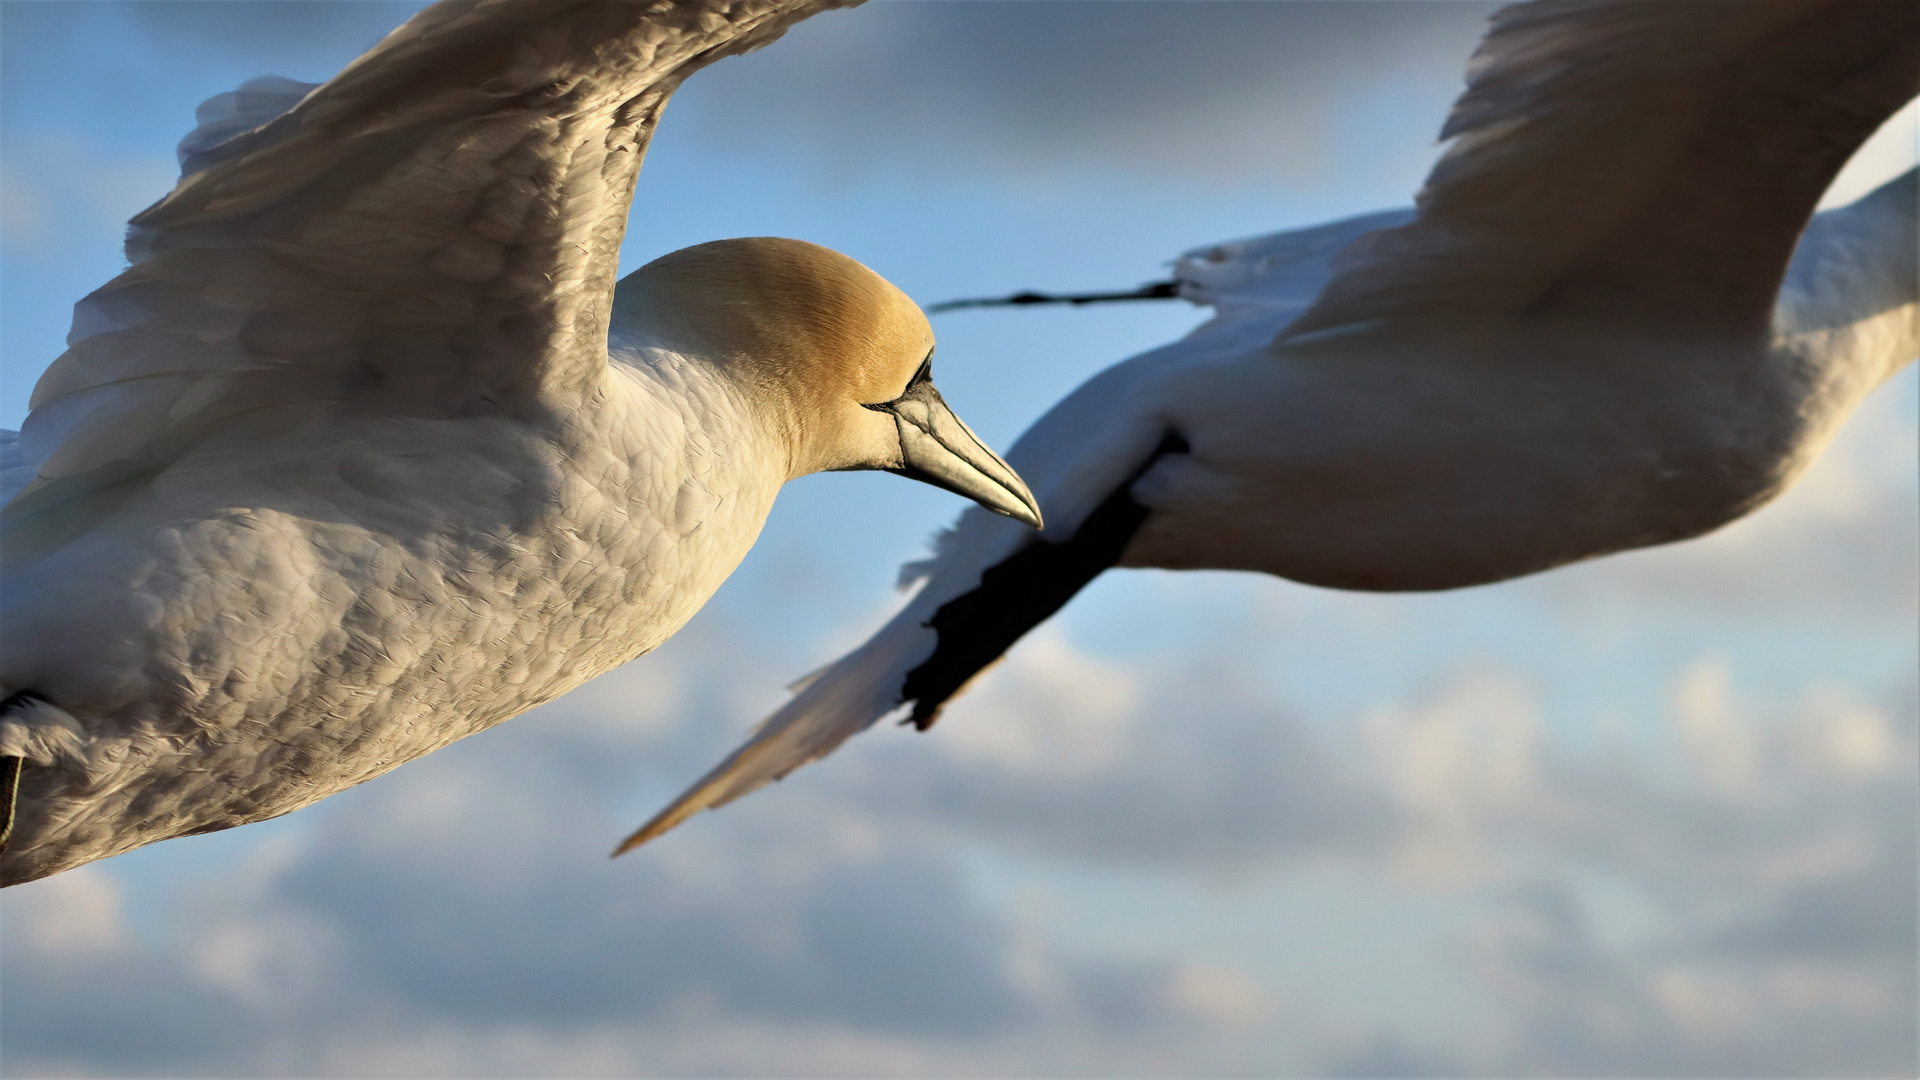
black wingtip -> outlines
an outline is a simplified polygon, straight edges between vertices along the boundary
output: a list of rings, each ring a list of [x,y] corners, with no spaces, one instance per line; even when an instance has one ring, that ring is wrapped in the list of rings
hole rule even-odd
[[[943,604],[926,623],[938,635],[934,653],[905,676],[900,701],[913,701],[912,712],[902,722],[925,732],[936,722],[944,706],[1031,629],[1054,614],[1097,575],[1115,564],[1150,512],[1130,495],[1131,485],[1164,454],[1189,452],[1188,442],[1176,433],[1167,433],[1151,455],[1094,510],[1067,542],[1054,543],[1038,538],[983,573],[980,586]]]

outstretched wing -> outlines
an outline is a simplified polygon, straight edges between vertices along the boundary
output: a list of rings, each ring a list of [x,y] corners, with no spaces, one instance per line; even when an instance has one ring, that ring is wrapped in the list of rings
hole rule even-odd
[[[38,469],[32,489],[65,484],[71,494],[161,468],[225,420],[281,404],[342,401],[428,416],[526,410],[540,393],[591,377],[605,362],[609,303],[632,190],[651,131],[669,94],[691,73],[716,59],[762,45],[808,14],[859,0],[444,0],[421,12],[323,86],[260,79],[201,107],[201,126],[181,146],[183,176],[173,192],[132,220],[127,246],[131,268],[78,304],[68,349],[41,378],[21,437],[26,456]],[[40,502],[31,489],[13,507]]]
[[[1419,194],[1417,220],[1363,239],[1344,252],[1323,295],[1279,340],[1380,319],[1459,313],[1590,319],[1630,310],[1640,322],[1764,338],[1788,259],[1821,194],[1858,145],[1920,89],[1920,4],[1899,0],[1541,0],[1500,9],[1468,69],[1468,88],[1456,104],[1441,136],[1454,140]]]

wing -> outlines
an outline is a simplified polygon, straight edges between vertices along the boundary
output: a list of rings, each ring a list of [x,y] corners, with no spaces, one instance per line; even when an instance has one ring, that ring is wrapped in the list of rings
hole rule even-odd
[[[539,394],[589,378],[605,364],[609,302],[631,194],[646,143],[669,94],[695,69],[766,43],[806,15],[854,0],[444,0],[421,12],[322,86],[260,79],[201,107],[200,126],[181,146],[183,177],[173,192],[132,220],[127,246],[131,268],[77,305],[69,349],[42,376],[21,436],[39,488],[64,484],[70,495],[161,468],[223,422],[245,413],[291,403],[343,402],[426,415],[527,411]]]
[[[1603,318],[1630,309],[1639,320],[1764,338],[1789,255],[1822,192],[1856,147],[1920,89],[1920,5],[1907,0],[1542,0],[1500,9],[1468,69],[1468,84],[1441,136],[1453,140],[1418,197],[1418,220],[1365,238],[1344,253],[1324,294],[1279,340],[1374,320],[1434,314],[1508,312],[1517,317]]]

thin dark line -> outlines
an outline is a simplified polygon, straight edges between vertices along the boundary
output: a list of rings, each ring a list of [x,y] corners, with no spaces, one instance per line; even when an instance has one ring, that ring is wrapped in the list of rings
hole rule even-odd
[[[1025,291],[1001,298],[976,298],[948,301],[929,306],[924,310],[929,314],[967,308],[1048,304],[1068,304],[1077,306],[1091,303],[1171,299],[1178,298],[1178,282],[1170,280],[1145,284],[1133,291],[1071,294],[1052,294],[1033,291]]]

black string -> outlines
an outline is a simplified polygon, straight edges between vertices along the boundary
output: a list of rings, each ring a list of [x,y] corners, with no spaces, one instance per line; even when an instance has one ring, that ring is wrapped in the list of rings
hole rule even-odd
[[[1178,297],[1178,281],[1150,282],[1131,292],[1086,293],[1080,294],[1050,294],[1031,291],[1020,292],[1004,298],[984,298],[953,300],[929,306],[925,310],[929,315],[964,308],[1045,304],[1063,304],[1080,305],[1103,302],[1169,299]]]

